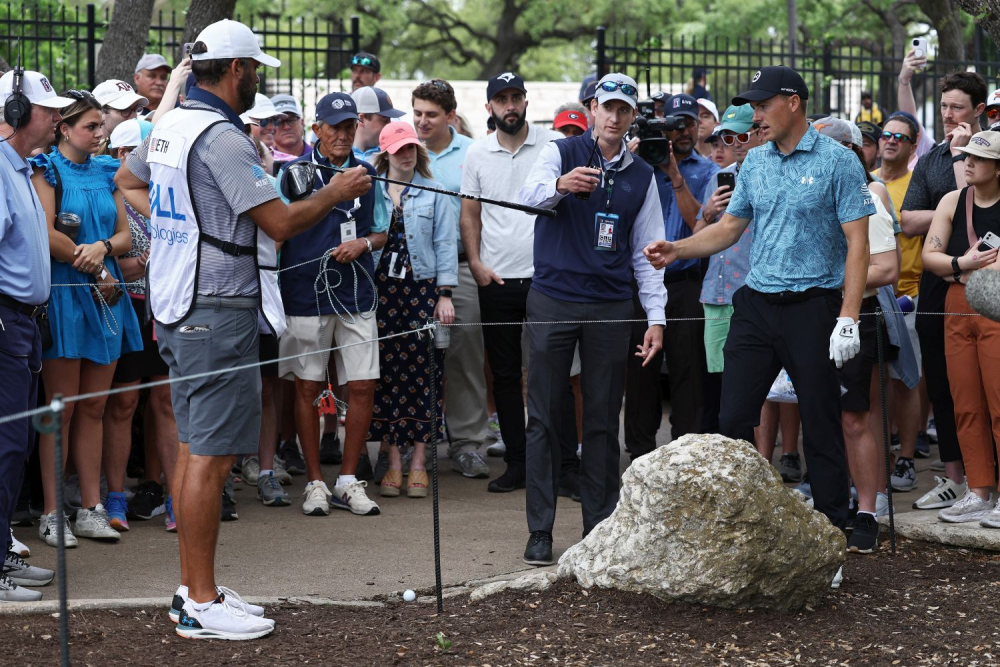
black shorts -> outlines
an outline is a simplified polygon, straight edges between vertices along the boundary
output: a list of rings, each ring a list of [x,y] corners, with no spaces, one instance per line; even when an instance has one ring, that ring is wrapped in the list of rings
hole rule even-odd
[[[119,358],[113,379],[114,383],[127,383],[139,381],[145,378],[161,376],[167,376],[169,372],[168,366],[161,357],[157,343],[153,338],[153,320],[145,321],[145,312],[146,304],[145,300],[134,298],[130,299],[140,324],[143,346],[143,350],[124,354]]]
[[[871,409],[871,384],[872,372],[876,367],[878,356],[877,319],[874,314],[877,303],[877,297],[869,297],[864,300],[861,310],[859,329],[861,347],[860,352],[840,369],[840,382],[847,391],[841,398],[841,409],[845,411],[865,412]],[[882,329],[883,359],[887,364],[898,356],[898,348],[890,344],[887,329],[883,320]]]
[[[279,345],[278,340],[275,336],[268,334],[261,334],[259,346],[259,362],[275,362],[273,363],[266,363],[260,366],[261,377],[275,378],[279,377],[277,360],[279,356]]]

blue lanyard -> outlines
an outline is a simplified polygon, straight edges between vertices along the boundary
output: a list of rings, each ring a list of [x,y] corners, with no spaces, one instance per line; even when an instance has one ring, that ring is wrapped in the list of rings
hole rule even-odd
[[[355,217],[354,213],[360,209],[360,197],[356,197],[354,201],[352,208],[347,210],[337,207],[331,210],[338,211],[344,214],[349,221]],[[312,163],[318,166],[324,166],[317,160],[318,146],[318,141],[316,147],[315,145],[310,155],[310,159]],[[324,178],[321,171],[317,170],[316,174],[324,188],[327,184],[327,182]]]

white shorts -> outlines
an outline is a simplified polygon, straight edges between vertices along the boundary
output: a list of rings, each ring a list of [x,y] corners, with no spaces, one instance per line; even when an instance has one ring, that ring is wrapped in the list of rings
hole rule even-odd
[[[919,301],[919,296],[913,297],[914,305],[914,311],[909,313],[904,316],[904,321],[906,325],[906,330],[910,340],[916,359],[919,376],[923,377],[922,358],[921,349],[918,336],[915,328],[916,314],[916,308]],[[890,363],[889,368],[890,378],[898,380],[900,379]]]
[[[354,314],[355,323],[346,323],[336,315],[318,316],[287,316],[287,329],[279,341],[280,358],[279,367],[279,376],[288,380],[298,379],[321,382],[325,380],[330,347],[352,346],[334,351],[338,383],[363,380],[376,380],[379,376],[379,356],[378,343],[354,344],[377,339],[378,332],[375,318],[366,319]],[[289,359],[283,358],[308,352],[316,353]],[[320,317],[322,317],[322,339],[320,333]]]

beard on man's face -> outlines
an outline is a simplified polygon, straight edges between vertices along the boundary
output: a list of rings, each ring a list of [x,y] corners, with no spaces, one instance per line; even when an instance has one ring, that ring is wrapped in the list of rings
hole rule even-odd
[[[491,116],[496,126],[497,130],[506,134],[513,135],[518,133],[523,128],[526,123],[526,110],[517,116],[517,120],[511,123],[508,123],[494,113],[491,109]]]
[[[257,77],[255,71],[248,67],[240,81],[238,91],[240,104],[242,108],[241,114],[247,111],[254,107],[257,88]]]

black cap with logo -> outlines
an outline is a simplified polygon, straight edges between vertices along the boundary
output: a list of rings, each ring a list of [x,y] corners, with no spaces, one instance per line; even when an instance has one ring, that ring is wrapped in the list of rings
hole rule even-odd
[[[491,100],[495,95],[503,90],[510,88],[518,90],[522,92],[526,92],[523,79],[517,74],[510,72],[505,72],[489,79],[487,89],[487,101]]]
[[[750,89],[733,98],[732,104],[738,106],[753,102],[763,101],[777,95],[797,95],[804,100],[808,99],[809,95],[807,86],[801,76],[790,68],[783,66],[768,66],[760,69],[753,76]]]

